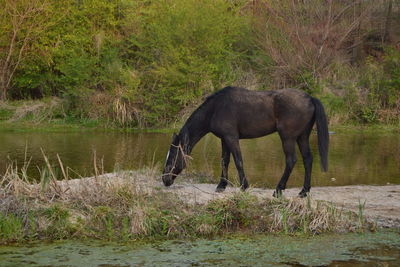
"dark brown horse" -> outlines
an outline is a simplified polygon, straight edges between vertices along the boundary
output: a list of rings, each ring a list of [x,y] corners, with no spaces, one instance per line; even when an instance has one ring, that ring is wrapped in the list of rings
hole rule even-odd
[[[298,144],[303,160],[305,171],[305,179],[303,188],[299,195],[304,198],[310,190],[311,172],[313,160],[309,144],[309,137],[315,121],[317,126],[318,142],[322,170],[326,171],[328,167],[328,156],[329,136],[326,116],[321,102],[302,91],[293,89],[289,89],[270,91],[252,91],[235,87],[226,87],[208,97],[203,104],[196,109],[183,126],[178,135],[174,134],[172,142],[168,152],[162,178],[165,185],[169,187],[186,166],[186,156],[190,154],[196,143],[205,135],[210,132],[221,139],[222,149],[222,170],[221,179],[216,189],[217,193],[224,191],[227,185],[228,177],[227,171],[232,153],[239,176],[242,190],[248,189],[248,182],[245,175],[239,143],[239,139],[244,139],[261,137],[277,131],[281,139],[286,161],[285,169],[273,195],[280,196],[285,188],[289,177],[296,162],[295,144]]]

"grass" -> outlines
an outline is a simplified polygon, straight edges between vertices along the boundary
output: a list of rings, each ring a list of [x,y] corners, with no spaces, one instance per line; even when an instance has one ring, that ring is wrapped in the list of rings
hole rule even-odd
[[[281,233],[288,235],[311,235],[329,232],[352,232],[373,229],[373,225],[365,219],[362,209],[359,214],[344,211],[329,203],[315,201],[310,198],[302,199],[275,199],[259,198],[247,192],[238,192],[226,195],[222,198],[216,197],[207,202],[195,203],[196,196],[190,194],[184,195],[165,190],[159,185],[157,168],[144,169],[140,172],[126,172],[109,175],[98,173],[94,177],[82,179],[70,179],[67,172],[63,173],[64,180],[58,181],[51,164],[40,181],[36,182],[26,178],[24,170],[18,169],[11,163],[0,183],[0,243],[21,242],[36,240],[82,239],[93,238],[102,240],[125,241],[150,238],[154,239],[212,237],[232,234]],[[60,169],[66,168],[59,159]]]
[[[367,133],[392,134],[398,134],[400,131],[400,125],[390,124],[346,124],[342,125],[335,125],[330,127],[330,131],[333,131],[339,133],[351,133],[358,132]]]
[[[362,228],[365,221],[365,218],[364,213],[366,201],[365,200],[362,204],[360,199],[359,198],[358,211],[358,219],[360,227],[361,228]]]
[[[0,102],[0,131],[23,132],[70,132],[93,131],[111,131],[134,132],[155,132],[159,133],[172,132],[173,130],[169,128],[150,128],[148,129],[122,126],[118,124],[111,122],[106,118],[99,118],[95,119],[85,118],[77,118],[67,114],[64,109],[61,99],[55,98],[50,99],[46,98],[41,100],[28,100]]]
[[[171,128],[150,128],[146,129],[132,128],[122,128],[107,126],[97,121],[85,121],[79,120],[71,122],[67,122],[63,120],[44,122],[38,124],[30,121],[16,122],[12,122],[4,121],[0,120],[0,131],[5,132],[41,132],[45,133],[52,132],[62,133],[71,132],[124,132],[147,133],[171,133],[179,130]]]
[[[152,133],[172,133],[180,130],[177,128],[143,128],[145,129],[137,128],[126,128],[109,125],[105,122],[94,120],[81,120],[75,119],[73,120],[57,119],[38,123],[30,120],[18,121],[14,121],[2,120],[0,117],[0,131],[15,132],[79,132],[83,131],[98,132],[110,131],[117,132],[129,132]],[[340,125],[336,124],[329,126],[330,130],[339,133],[349,133],[361,131],[367,133],[373,132],[384,133],[399,133],[400,129],[399,125],[389,124],[370,124],[348,123]]]

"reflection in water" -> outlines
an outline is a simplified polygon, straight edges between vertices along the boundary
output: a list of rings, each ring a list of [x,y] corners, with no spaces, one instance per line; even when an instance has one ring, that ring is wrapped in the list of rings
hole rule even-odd
[[[20,133],[0,132],[0,172],[4,173],[6,165],[10,159],[15,160],[22,166],[26,147],[28,157],[32,157],[29,173],[34,178],[39,176],[39,169],[45,166],[40,150],[41,147],[56,166],[57,164],[56,154],[59,154],[64,164],[83,176],[93,175],[93,155],[95,151],[99,162],[103,161],[105,171],[110,172],[125,169],[136,169],[157,164],[160,170],[162,165],[171,139],[170,134],[146,133],[93,133],[89,132],[67,133]],[[393,134],[376,135],[372,134],[354,133],[356,134],[339,134],[331,135],[329,166],[330,170],[327,174],[320,171],[319,160],[315,134],[311,136],[311,144],[314,155],[314,162],[312,186],[367,184],[383,185],[389,183],[400,184],[400,136]],[[255,186],[275,187],[284,169],[284,157],[278,135],[274,134],[263,138],[240,141],[244,160],[244,165],[249,181]],[[221,151],[219,139],[209,134],[196,146],[192,154],[193,158],[188,171],[201,173],[213,176],[216,183],[220,174],[220,155]],[[304,172],[300,154],[298,152],[298,160],[287,186],[302,186]],[[232,179],[237,179],[237,174],[232,160],[229,174]]]

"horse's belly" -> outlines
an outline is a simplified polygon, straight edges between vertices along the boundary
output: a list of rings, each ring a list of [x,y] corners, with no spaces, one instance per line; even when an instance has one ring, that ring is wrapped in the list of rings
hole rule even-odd
[[[272,133],[276,131],[276,126],[274,121],[272,120],[265,120],[265,118],[262,120],[248,120],[245,122],[240,124],[239,127],[239,138],[242,139],[258,138]]]

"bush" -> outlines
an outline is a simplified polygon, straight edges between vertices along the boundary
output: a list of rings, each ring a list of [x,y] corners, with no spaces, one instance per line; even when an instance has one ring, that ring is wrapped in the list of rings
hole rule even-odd
[[[359,114],[359,119],[363,122],[369,123],[374,122],[394,123],[399,122],[400,112],[400,51],[391,48],[387,48],[386,52],[381,61],[372,58],[368,58],[360,81],[360,85],[367,94],[365,96],[365,103],[360,107]]]
[[[146,13],[141,16],[140,20],[135,22],[142,31],[131,35],[125,40],[125,56],[133,62],[133,67],[140,70],[141,92],[143,99],[143,107],[146,112],[146,118],[150,124],[170,121],[172,117],[186,106],[195,102],[204,95],[209,93],[227,83],[232,82],[223,78],[230,76],[232,71],[232,64],[239,54],[233,50],[233,46],[240,36],[241,30],[246,24],[245,17],[239,15],[239,8],[224,0],[215,1],[211,0],[189,0],[177,1],[172,0],[168,1],[151,1],[146,8]]]

